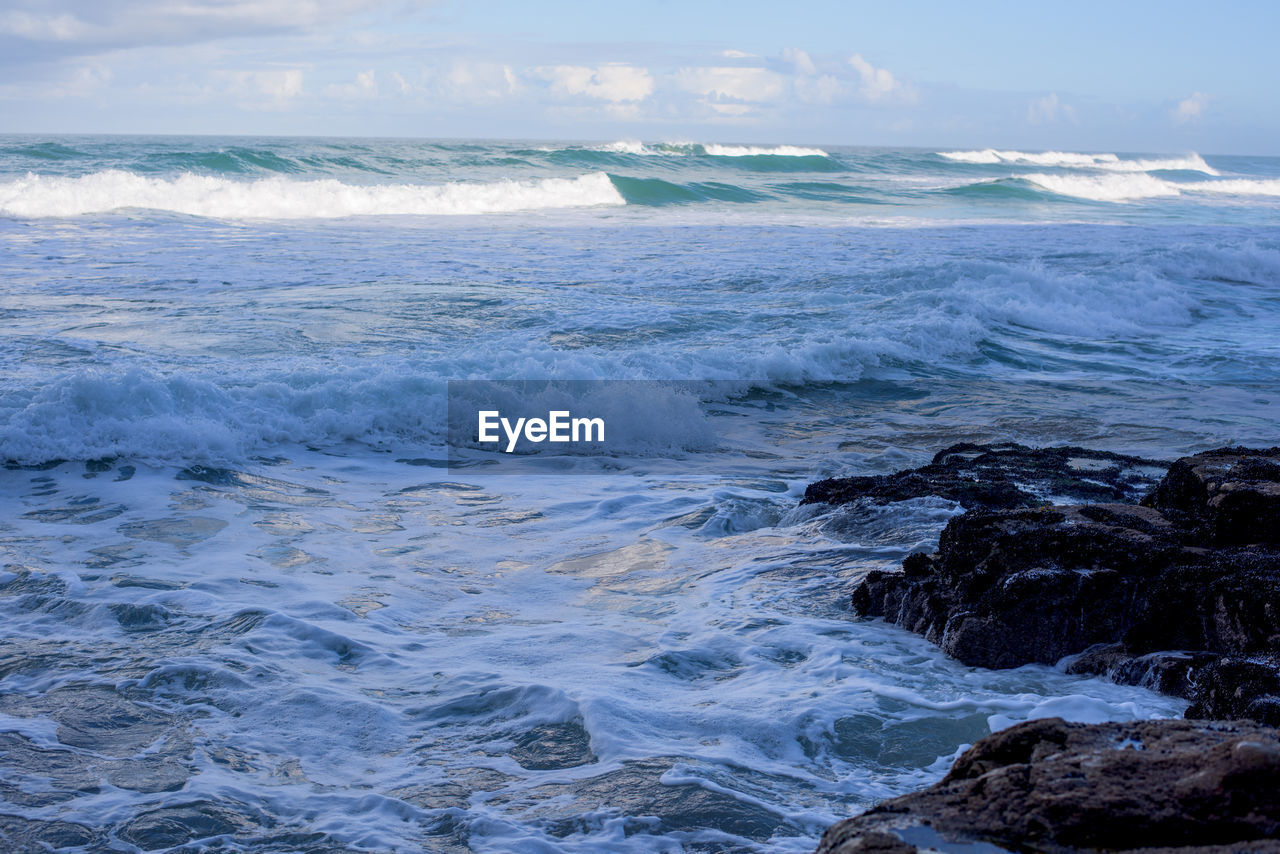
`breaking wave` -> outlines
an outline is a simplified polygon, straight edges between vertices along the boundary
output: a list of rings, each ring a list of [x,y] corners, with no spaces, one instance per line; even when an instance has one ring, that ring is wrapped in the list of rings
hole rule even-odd
[[[1192,171],[1215,176],[1221,174],[1204,161],[1200,155],[1192,153],[1182,157],[1155,159],[1124,159],[1113,153],[1096,154],[1052,151],[1035,153],[1012,150],[983,149],[970,151],[939,152],[939,156],[955,162],[985,165],[1006,164],[1044,167],[1077,168],[1117,172]]]
[[[326,218],[372,215],[467,215],[563,208],[622,205],[626,202],[603,171],[571,178],[550,178],[528,181],[503,180],[489,183],[452,183],[436,185],[392,184],[355,185],[333,180],[293,180],[277,177],[246,182],[187,173],[173,178],[150,177],[122,170],[108,170],[76,177],[60,177],[32,174],[0,184],[0,213],[20,217],[64,217],[134,208],[152,209],[196,216],[231,219],[281,219]]]

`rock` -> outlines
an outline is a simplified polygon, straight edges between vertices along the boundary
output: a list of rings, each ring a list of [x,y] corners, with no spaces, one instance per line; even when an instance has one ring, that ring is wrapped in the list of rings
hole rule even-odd
[[[1191,699],[1194,714],[1225,719],[1247,718],[1280,724],[1280,525],[1279,481],[1270,480],[1278,452],[1229,448],[1179,460],[1140,505],[1113,503],[970,511],[950,521],[942,533],[937,553],[909,555],[900,572],[870,572],[852,593],[852,606],[859,615],[883,618],[921,634],[965,664],[1005,669],[1029,663],[1053,664],[1070,655],[1072,672],[1104,674],[1124,683],[1141,684]]]
[[[1160,511],[1183,526],[1194,529],[1199,539],[1218,545],[1280,542],[1280,446],[1260,451],[1233,446],[1177,460],[1156,488],[1143,500],[1144,504]]]
[[[1026,722],[984,738],[962,755],[942,782],[922,791],[882,803],[860,816],[831,826],[823,837],[817,854],[906,854],[924,849],[972,852],[1108,850],[1195,854],[1278,851],[1280,832],[1280,737],[1274,729],[1253,724],[1171,720],[1077,725],[1053,718]]]
[[[955,501],[967,509],[995,510],[1045,506],[1055,497],[1086,501],[1136,501],[1168,467],[1163,462],[1070,446],[1036,449],[1013,443],[990,445],[959,443],[939,452],[928,466],[887,475],[832,478],[809,485],[801,504],[823,503],[838,505],[865,498],[881,503],[933,496]]]

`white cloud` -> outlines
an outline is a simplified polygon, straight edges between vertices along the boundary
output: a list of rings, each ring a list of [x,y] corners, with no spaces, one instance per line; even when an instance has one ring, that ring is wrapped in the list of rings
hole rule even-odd
[[[297,96],[302,92],[304,73],[299,68],[279,70],[241,71],[225,73],[223,76],[227,79],[231,91],[240,95],[255,95],[264,96],[276,102],[282,102]]]
[[[838,100],[846,94],[846,88],[835,76],[828,74],[814,77],[801,77],[793,81],[797,97],[805,103],[820,104],[832,104]]]
[[[1061,101],[1055,92],[1033,99],[1028,103],[1027,116],[1028,122],[1032,124],[1046,124],[1061,121],[1066,121],[1073,124],[1077,123],[1077,116],[1074,107]]]
[[[411,93],[413,88],[403,75],[398,72],[391,72],[389,75],[396,85],[399,92],[406,95]]]
[[[1197,91],[1190,96],[1180,101],[1172,112],[1172,119],[1179,124],[1183,124],[1199,118],[1212,99],[1210,95]]]
[[[725,49],[721,54],[724,58],[735,59],[756,59],[759,57],[755,54],[749,53],[734,49]]]
[[[86,50],[173,44],[189,44],[226,38],[309,31],[359,13],[394,4],[394,0],[4,0],[11,8],[0,13],[0,34],[28,41]]]
[[[346,99],[368,99],[376,97],[379,92],[374,69],[357,72],[355,83],[330,85],[325,88],[325,94],[331,97]]]
[[[911,102],[917,98],[914,87],[897,80],[891,72],[886,69],[874,66],[859,54],[855,54],[848,58],[848,63],[854,70],[860,79],[859,95],[865,99],[871,101],[884,101],[897,100]]]
[[[681,68],[675,76],[678,85],[686,91],[711,100],[727,100],[757,103],[777,100],[784,92],[785,80],[781,75],[763,68],[713,67]]]
[[[82,36],[86,27],[85,23],[73,15],[66,13],[61,13],[54,15],[39,15],[17,10],[0,13],[0,33],[34,41],[73,41]]]
[[[581,96],[617,103],[643,101],[654,92],[654,79],[647,69],[624,64],[606,64],[597,67],[577,66],[558,66],[537,69],[538,74],[551,83],[552,90],[562,95]]]
[[[817,73],[817,67],[808,53],[802,50],[791,48],[787,48],[783,50],[783,57],[794,65],[797,73],[804,75],[813,75]]]
[[[456,61],[444,72],[436,72],[426,69],[426,76],[434,76],[437,80],[431,90],[435,95],[466,104],[488,101],[501,101],[509,99],[520,91],[519,77],[509,65],[490,62],[474,62]]]

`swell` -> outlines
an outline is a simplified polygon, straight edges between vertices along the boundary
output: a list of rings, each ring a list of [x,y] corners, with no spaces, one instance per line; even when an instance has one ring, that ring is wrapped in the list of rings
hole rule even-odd
[[[519,336],[501,334],[502,317],[480,322],[478,329],[490,329],[483,351],[469,346],[465,335],[424,350],[319,364],[268,352],[255,359],[215,359],[207,366],[62,366],[0,393],[0,458],[33,464],[52,459],[239,460],[291,445],[337,448],[349,443],[385,448],[442,444],[448,379],[513,376],[553,379],[724,379],[792,388],[851,382],[888,370],[893,375],[1014,380],[1053,371],[1105,380],[1118,374],[1176,378],[1207,369],[1262,381],[1274,375],[1265,357],[1276,309],[1255,294],[1280,268],[1276,249],[1245,244],[1209,249],[1196,243],[1134,259],[1105,252],[1084,267],[964,260],[887,267],[865,278],[819,277],[788,298],[789,310],[762,310],[757,302],[734,306],[746,292],[735,281],[707,282],[733,314],[709,320],[702,311],[682,316],[657,340],[627,312],[599,336],[565,316],[528,317]],[[1229,298],[1249,319],[1229,318],[1238,339],[1215,348],[1206,364],[1202,342],[1220,337],[1221,302]],[[645,424],[646,433],[674,432],[673,442],[693,431],[690,424]],[[789,279],[760,282],[761,294],[779,293]],[[1080,341],[1111,341],[1113,345],[1080,347]],[[722,332],[730,316],[737,334]]]
[[[792,146],[758,146],[687,143],[647,143],[621,141],[598,146],[549,147],[515,152],[521,156],[541,156],[562,165],[604,168],[615,166],[662,168],[701,162],[748,172],[834,172],[847,171],[847,167],[829,153],[819,148]]]

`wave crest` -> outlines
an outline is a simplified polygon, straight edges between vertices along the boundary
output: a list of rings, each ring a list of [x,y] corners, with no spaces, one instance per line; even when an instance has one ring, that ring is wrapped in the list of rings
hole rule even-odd
[[[1012,150],[985,149],[969,151],[938,152],[939,156],[955,162],[984,165],[1008,164],[1045,167],[1078,168],[1119,172],[1193,171],[1215,176],[1221,174],[1206,163],[1200,155],[1194,152],[1182,157],[1157,159],[1123,159],[1113,153],[1094,154],[1056,151],[1038,152],[1027,152]]]
[[[572,178],[550,178],[532,181],[505,180],[489,183],[453,183],[438,185],[387,184],[352,185],[334,179],[294,180],[278,177],[249,181],[185,174],[172,178],[150,177],[122,170],[107,170],[77,177],[58,177],[33,174],[0,184],[0,213],[20,217],[63,217],[133,208],[160,210],[196,216],[231,219],[278,219],[329,218],[370,215],[470,215],[560,208],[625,205],[624,199],[604,172],[591,173]]]

